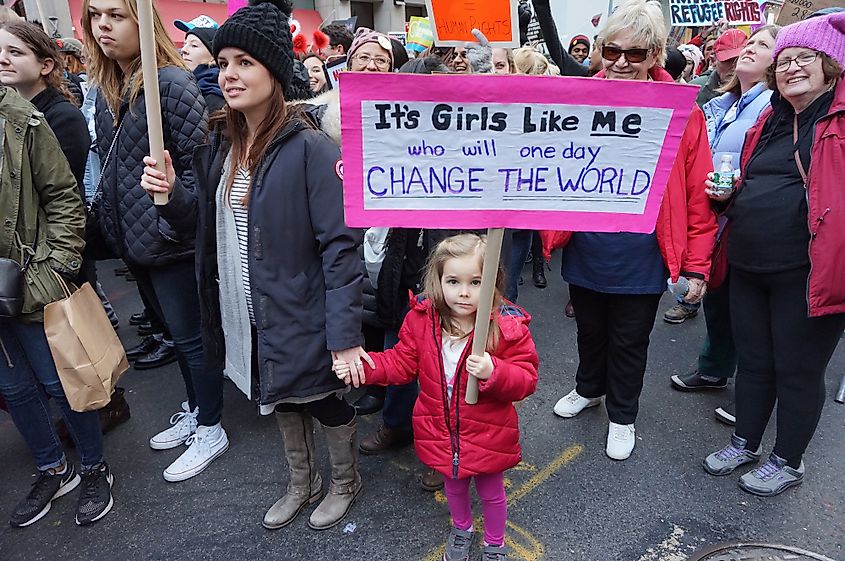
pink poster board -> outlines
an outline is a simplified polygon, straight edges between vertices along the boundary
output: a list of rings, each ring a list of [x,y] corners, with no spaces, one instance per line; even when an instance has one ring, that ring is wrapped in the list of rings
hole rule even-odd
[[[239,9],[247,5],[248,5],[248,0],[228,0],[227,5],[228,3],[228,15],[230,16],[236,12]]]
[[[697,88],[664,83],[531,76],[457,75],[407,75],[345,72],[340,79],[346,223],[352,227],[494,228],[539,229],[602,232],[652,232],[684,128],[693,108]]]

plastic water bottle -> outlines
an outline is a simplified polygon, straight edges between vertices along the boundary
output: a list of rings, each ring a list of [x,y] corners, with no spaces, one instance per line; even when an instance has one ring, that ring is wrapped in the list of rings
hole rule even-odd
[[[689,282],[687,278],[679,275],[678,281],[673,283],[671,278],[667,279],[667,286],[670,293],[679,300],[684,298],[687,294],[689,290]]]
[[[715,189],[725,195],[730,195],[734,189],[734,179],[733,156],[730,154],[723,154],[721,157],[721,161],[719,169],[714,175]]]

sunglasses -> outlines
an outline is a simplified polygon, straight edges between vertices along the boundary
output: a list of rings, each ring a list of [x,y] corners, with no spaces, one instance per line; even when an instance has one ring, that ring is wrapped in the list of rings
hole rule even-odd
[[[646,60],[650,52],[650,49],[640,48],[626,49],[622,49],[612,46],[602,46],[601,55],[603,59],[616,62],[624,54],[628,63],[640,63]]]

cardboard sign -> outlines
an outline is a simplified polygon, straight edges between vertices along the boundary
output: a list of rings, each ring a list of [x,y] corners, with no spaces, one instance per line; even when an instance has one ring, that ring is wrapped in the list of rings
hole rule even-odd
[[[723,19],[730,25],[755,24],[762,23],[761,12],[759,0],[670,0],[669,8],[672,26],[688,27],[693,26],[710,26]]]
[[[357,16],[353,16],[347,19],[339,20],[335,20],[331,22],[332,25],[336,24],[344,26],[349,30],[349,32],[354,34],[357,27]]]
[[[653,232],[660,203],[698,88],[667,83],[530,76],[376,74],[378,73],[341,73],[341,103],[346,223],[353,227],[493,228],[544,229],[601,232]]]
[[[785,0],[779,13],[776,23],[782,26],[806,19],[815,12],[822,9],[833,7],[845,7],[845,0]]]
[[[517,5],[517,0],[486,0],[482,2],[477,0],[426,0],[427,10],[433,22],[435,46],[464,46],[466,42],[477,42],[471,31],[478,28],[487,38],[494,47],[519,48],[519,35]]]
[[[406,40],[406,44],[408,48],[418,52],[422,52],[431,47],[434,43],[434,32],[430,20],[426,17],[415,16],[410,18]]]
[[[337,89],[339,80],[339,74],[347,69],[347,57],[343,56],[332,59],[324,65],[324,71],[329,89]]]
[[[404,47],[407,43],[407,32],[388,32],[387,34],[389,38],[399,41]]]

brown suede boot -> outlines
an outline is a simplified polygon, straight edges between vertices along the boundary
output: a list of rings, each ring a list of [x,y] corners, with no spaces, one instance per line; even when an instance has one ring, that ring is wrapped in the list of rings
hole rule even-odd
[[[263,520],[263,526],[268,529],[279,529],[291,523],[306,505],[314,503],[322,497],[322,480],[316,467],[313,419],[309,413],[287,413],[275,412],[276,418],[283,437],[290,478],[285,495],[277,501],[266,513]]]
[[[362,483],[357,468],[357,447],[356,443],[357,429],[357,422],[355,418],[347,425],[336,427],[323,427],[328,445],[332,467],[331,483],[329,492],[312,514],[308,523],[311,528],[317,530],[325,530],[337,525],[348,513],[362,488]]]

